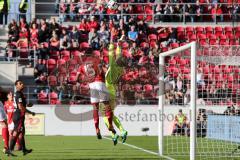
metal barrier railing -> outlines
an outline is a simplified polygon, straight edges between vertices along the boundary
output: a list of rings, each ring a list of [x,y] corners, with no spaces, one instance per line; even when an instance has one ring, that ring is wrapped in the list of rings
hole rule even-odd
[[[86,18],[92,16],[97,16],[101,19],[106,18],[114,19],[118,19],[122,18],[126,20],[130,17],[136,17],[140,20],[142,19],[153,24],[157,23],[166,22],[182,22],[180,23],[207,22],[217,23],[220,22],[239,22],[240,20],[239,4],[235,2],[231,3],[190,3],[126,3],[117,3],[112,7],[116,10],[110,13],[106,10],[110,7],[107,3],[70,3],[58,2],[54,3],[44,2],[35,2],[35,0],[32,0],[30,4],[26,13],[20,13],[18,10],[19,3],[13,3],[10,5],[10,9],[8,13],[8,22],[12,19],[19,20],[20,17],[25,17],[29,23],[34,17],[40,16],[55,16],[60,18],[60,22],[64,22],[68,20],[73,21],[78,21],[82,18]],[[52,5],[52,9],[51,12],[36,12],[36,9],[41,5],[42,8],[46,8]],[[102,6],[102,10],[98,8]]]

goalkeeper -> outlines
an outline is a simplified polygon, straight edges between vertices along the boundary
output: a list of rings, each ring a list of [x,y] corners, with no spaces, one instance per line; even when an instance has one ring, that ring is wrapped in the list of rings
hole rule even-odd
[[[110,43],[109,48],[109,66],[107,71],[105,75],[105,83],[108,90],[110,94],[110,97],[109,102],[112,109],[113,111],[116,106],[116,92],[119,78],[120,78],[123,72],[123,66],[122,68],[123,63],[121,64],[120,65],[120,61],[123,60],[121,56],[121,49],[120,44],[122,40],[120,38],[116,51],[116,55],[114,55],[114,44],[112,43]],[[119,119],[114,114],[113,117],[113,121],[117,128],[120,130],[122,139],[122,143],[126,143],[124,142],[126,141],[128,132],[124,129]],[[106,116],[103,117],[104,122],[107,126],[109,125],[108,120]],[[119,60],[119,63],[116,62]],[[113,136],[114,136],[113,132],[112,135]]]

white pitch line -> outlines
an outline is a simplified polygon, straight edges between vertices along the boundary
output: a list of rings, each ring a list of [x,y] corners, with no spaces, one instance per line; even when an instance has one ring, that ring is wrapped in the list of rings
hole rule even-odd
[[[151,151],[138,147],[137,146],[126,143],[121,143],[118,141],[119,144],[122,144],[135,149],[143,151],[150,154],[157,155],[159,156],[159,154],[155,152]],[[169,160],[176,160],[172,158],[167,156],[160,156]],[[107,137],[103,136],[104,139],[111,140],[112,142],[112,139]]]

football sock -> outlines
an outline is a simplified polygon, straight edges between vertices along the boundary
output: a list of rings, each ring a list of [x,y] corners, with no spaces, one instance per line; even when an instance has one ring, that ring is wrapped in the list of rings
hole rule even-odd
[[[113,132],[115,135],[116,132],[113,127],[112,122],[113,117],[113,113],[111,109],[106,109],[105,114],[109,123],[109,127],[108,125],[109,130]]]
[[[105,117],[103,117],[104,122],[107,127],[108,128],[109,128],[109,124],[108,119],[105,115]],[[111,131],[112,138],[113,138],[115,134],[112,132]]]
[[[21,142],[20,144],[20,139],[18,137],[16,143],[18,150],[22,149]]]
[[[121,133],[125,130],[124,129],[119,119],[117,119],[119,118],[114,115],[113,117],[113,121],[116,126],[120,131]]]
[[[6,127],[2,128],[2,138],[4,142],[4,147],[5,149],[9,149],[9,134],[8,129],[9,128]]]
[[[25,151],[26,150],[25,141],[24,135],[21,133],[20,132],[19,138],[20,144],[22,147],[22,151]]]
[[[14,145],[15,147],[17,137],[16,136],[12,136],[11,140],[10,141],[10,150],[13,151],[14,149]]]
[[[94,124],[97,132],[98,130],[99,132],[99,117],[98,110],[96,109],[94,109],[93,112]]]

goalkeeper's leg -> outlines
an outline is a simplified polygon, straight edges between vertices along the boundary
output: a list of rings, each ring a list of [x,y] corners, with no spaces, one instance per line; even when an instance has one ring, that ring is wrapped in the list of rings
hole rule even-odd
[[[118,118],[118,117],[114,115],[114,111],[116,104],[116,103],[115,99],[111,98],[110,103],[111,108],[113,113],[113,122],[119,130],[121,134],[123,144],[124,142],[125,144],[125,140],[126,142],[128,132],[125,130],[122,124]],[[103,117],[104,122],[107,127],[109,126],[109,123],[107,117]],[[112,133],[112,136],[114,136],[114,133]]]

